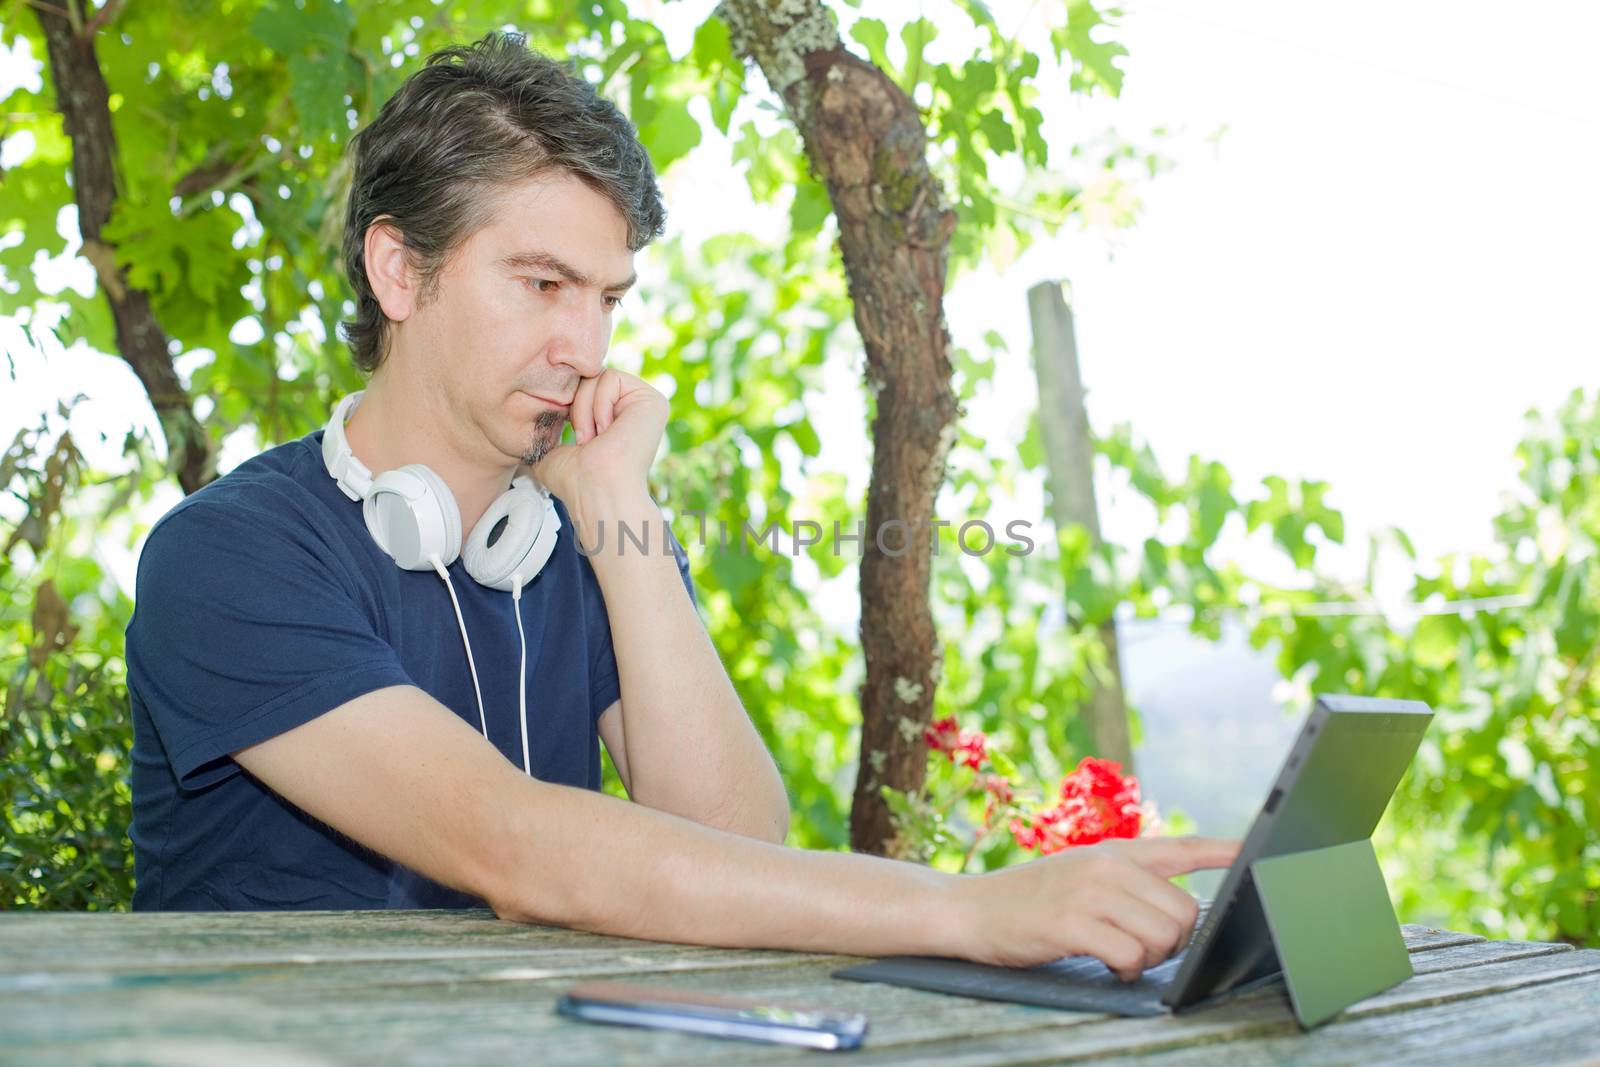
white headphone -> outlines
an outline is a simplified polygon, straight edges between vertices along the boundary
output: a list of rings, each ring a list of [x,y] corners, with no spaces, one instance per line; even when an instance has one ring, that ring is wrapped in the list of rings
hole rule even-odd
[[[449,488],[439,476],[423,464],[409,464],[374,476],[350,450],[344,426],[363,393],[358,391],[344,398],[333,412],[324,432],[322,451],[326,469],[349,499],[362,501],[365,523],[374,540],[405,570],[432,570],[435,555],[447,568],[460,555],[468,574],[484,586],[510,592],[516,584],[526,585],[539,573],[553,550],[561,524],[549,491],[527,476],[519,476],[478,520],[463,546],[459,511]],[[492,546],[489,540],[503,520],[506,526]]]
[[[446,568],[460,555],[468,574],[482,585],[512,593],[521,647],[519,686],[519,716],[524,771],[531,776],[526,706],[526,644],[520,605],[521,589],[539,573],[553,551],[561,524],[549,490],[530,477],[520,476],[488,508],[462,546],[460,513],[449,488],[437,474],[423,464],[408,464],[373,477],[369,469],[352,454],[344,426],[363,393],[359,391],[342,399],[325,427],[322,450],[325,467],[347,498],[362,501],[365,524],[374,541],[402,568],[415,571],[435,570],[445,582],[455,611],[473,681],[483,735],[488,740],[487,720],[472,652],[460,606]],[[489,540],[503,522],[504,528],[492,546]]]

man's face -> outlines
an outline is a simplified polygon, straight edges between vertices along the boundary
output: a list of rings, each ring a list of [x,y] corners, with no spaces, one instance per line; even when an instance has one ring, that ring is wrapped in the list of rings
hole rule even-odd
[[[396,329],[395,343],[411,350],[431,394],[442,402],[452,438],[488,461],[534,463],[559,442],[579,380],[596,376],[603,370],[617,303],[635,278],[625,219],[605,196],[565,172],[552,172],[490,193],[491,220],[459,247],[437,279],[435,293]]]

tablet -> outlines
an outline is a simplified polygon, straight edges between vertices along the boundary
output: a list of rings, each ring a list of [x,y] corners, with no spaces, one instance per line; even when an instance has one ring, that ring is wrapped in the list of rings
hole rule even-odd
[[[1281,968],[1260,899],[1251,883],[1251,868],[1258,860],[1368,840],[1418,748],[1434,712],[1422,702],[1343,696],[1323,696],[1316,701],[1214,899],[1161,1000],[1175,1011],[1276,976]]]

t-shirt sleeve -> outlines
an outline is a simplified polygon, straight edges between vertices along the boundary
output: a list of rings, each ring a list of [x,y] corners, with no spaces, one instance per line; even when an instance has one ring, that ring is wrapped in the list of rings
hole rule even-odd
[[[585,556],[582,566],[586,581],[590,588],[586,590],[590,619],[589,647],[594,650],[590,672],[591,682],[591,718],[596,719],[620,698],[620,686],[609,621],[601,594],[589,560]],[[698,599],[690,573],[687,553],[668,526],[667,532],[680,575],[692,603],[698,608]]]
[[[135,607],[127,642],[130,682],[147,708],[175,773],[185,788],[195,789],[222,781],[240,770],[228,754],[296,727],[365,693],[389,686],[413,684],[391,646],[378,634],[374,622],[313,531],[270,508],[197,501],[160,522],[147,541],[138,566]]]

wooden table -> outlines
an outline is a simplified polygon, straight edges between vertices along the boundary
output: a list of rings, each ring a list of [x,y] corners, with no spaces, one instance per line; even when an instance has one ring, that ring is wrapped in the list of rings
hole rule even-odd
[[[1600,952],[1553,944],[1506,942],[1415,926],[1404,928],[1417,975],[1308,1035],[1296,1028],[1281,990],[1265,990],[1183,1017],[1130,1019],[984,1002],[828,977],[851,957],[710,949],[634,941],[500,922],[489,911],[101,914],[0,913],[0,1064],[294,1065],[371,1064],[391,1065],[740,1064],[838,1057],[853,1064],[1031,1064],[1081,1060],[1115,1063],[1138,1056],[1141,1064],[1373,1063],[1516,1064],[1600,1063]],[[555,1015],[552,1004],[577,978],[617,977],[867,1012],[871,1022],[867,1045],[854,1053],[832,1054],[690,1035],[578,1023]]]

